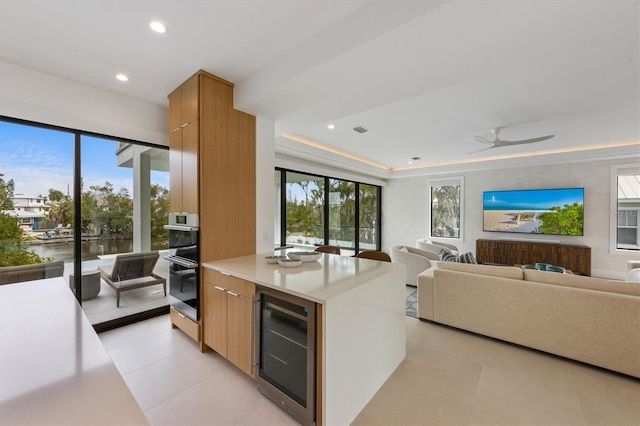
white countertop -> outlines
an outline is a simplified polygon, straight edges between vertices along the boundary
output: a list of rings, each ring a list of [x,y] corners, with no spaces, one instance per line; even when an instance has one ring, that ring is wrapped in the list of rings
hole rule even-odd
[[[148,425],[148,421],[121,376],[63,278],[52,278],[0,286],[0,424],[62,424],[66,425],[93,424]]]
[[[319,303],[325,303],[329,300],[360,286],[365,285],[374,278],[404,266],[387,262],[323,253],[318,261],[303,263],[300,267],[286,268],[277,264],[267,264],[265,257],[275,254],[271,252],[265,253],[202,263],[203,267],[219,271],[260,285],[304,298]],[[286,254],[282,251],[276,254]]]

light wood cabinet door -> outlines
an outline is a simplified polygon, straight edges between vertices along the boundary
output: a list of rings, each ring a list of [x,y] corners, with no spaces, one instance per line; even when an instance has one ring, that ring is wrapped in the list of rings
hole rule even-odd
[[[205,284],[205,298],[204,302],[205,306],[204,313],[204,343],[223,357],[227,358],[228,348],[227,339],[228,341],[228,325],[227,302],[228,295],[224,288],[207,281]]]
[[[253,300],[233,292],[227,291],[228,296],[227,301],[228,305],[228,354],[227,359],[237,366],[248,375],[253,376],[252,365],[253,355]]]
[[[199,213],[198,195],[199,181],[198,175],[199,171],[198,162],[199,134],[199,120],[196,120],[170,133],[169,138],[170,150],[169,154],[170,162],[170,208],[171,212],[180,212]]]
[[[169,139],[170,149],[169,153],[170,165],[170,212],[182,212],[182,164],[182,134],[180,130],[169,133]]]
[[[169,133],[173,132],[187,124],[197,119],[199,114],[199,75],[194,75],[187,80],[181,85],[168,95],[169,103]]]
[[[181,129],[182,161],[182,186],[181,190],[182,202],[182,212],[199,213],[198,193],[199,183],[198,151],[199,145],[199,120],[194,120]]]

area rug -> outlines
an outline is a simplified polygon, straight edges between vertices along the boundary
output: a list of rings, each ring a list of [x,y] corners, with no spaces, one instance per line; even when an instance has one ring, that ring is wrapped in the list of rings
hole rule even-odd
[[[407,296],[406,301],[406,315],[409,316],[417,318],[417,289],[411,293]]]

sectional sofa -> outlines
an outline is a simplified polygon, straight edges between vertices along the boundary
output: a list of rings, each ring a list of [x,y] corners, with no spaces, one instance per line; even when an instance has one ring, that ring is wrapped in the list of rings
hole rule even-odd
[[[523,270],[516,267],[437,262],[418,276],[418,315],[421,319],[443,324],[569,358],[640,378],[640,284],[567,274],[534,270]]]

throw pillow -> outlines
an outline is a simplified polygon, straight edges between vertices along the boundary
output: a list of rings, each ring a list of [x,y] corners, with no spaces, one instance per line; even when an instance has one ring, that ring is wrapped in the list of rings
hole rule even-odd
[[[456,255],[449,253],[443,251],[440,255],[440,260],[447,262],[456,262],[461,263],[476,264],[478,263],[474,256],[471,252],[463,253],[465,254]]]
[[[399,251],[407,253],[409,252],[407,248],[408,247],[403,247],[399,249]]]
[[[439,255],[440,254],[441,257],[444,254],[453,254],[451,250],[445,247],[438,247],[441,248]]]

